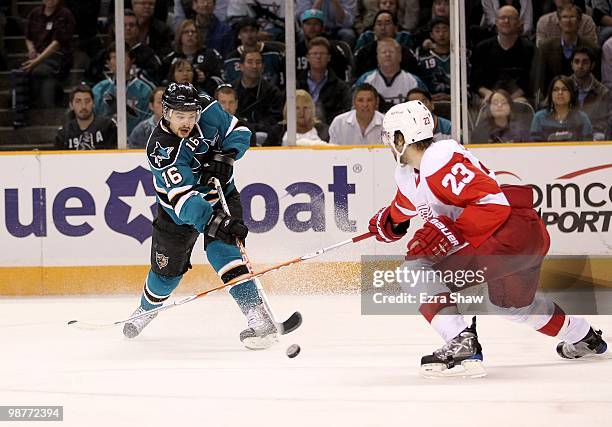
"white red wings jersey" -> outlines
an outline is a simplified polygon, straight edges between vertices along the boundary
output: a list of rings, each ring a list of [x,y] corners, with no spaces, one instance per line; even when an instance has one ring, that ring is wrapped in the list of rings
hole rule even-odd
[[[446,216],[453,220],[467,242],[476,247],[480,246],[487,239],[505,222],[510,213],[510,206],[497,181],[493,172],[488,170],[474,155],[454,140],[442,140],[434,143],[425,151],[420,164],[420,171],[408,166],[398,166],[394,174],[398,190],[391,206],[391,217],[394,223],[399,223],[418,215],[425,221],[433,217]]]

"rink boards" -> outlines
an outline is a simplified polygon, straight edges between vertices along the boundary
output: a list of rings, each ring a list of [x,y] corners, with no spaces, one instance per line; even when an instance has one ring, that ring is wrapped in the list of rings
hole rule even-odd
[[[148,268],[151,227],[155,204],[154,189],[145,154],[140,151],[7,153],[0,155],[0,165],[4,173],[0,198],[0,295],[25,295],[91,293],[121,293],[138,291]],[[245,220],[251,231],[247,242],[250,257],[257,265],[269,265],[304,254],[363,232],[371,215],[393,197],[395,190],[393,179],[394,160],[387,149],[379,147],[343,147],[319,149],[253,149],[239,162],[235,172],[237,186],[241,190]],[[580,145],[562,144],[483,145],[470,148],[489,169],[496,171],[500,183],[534,185],[536,202],[551,235],[551,254],[576,256],[572,262],[553,260],[547,264],[544,277],[561,269],[608,283],[612,270],[609,258],[612,254],[612,144],[589,143]],[[275,289],[305,292],[348,291],[358,288],[360,255],[402,254],[405,242],[385,246],[368,240],[327,254],[313,262],[276,273],[266,278],[266,284]],[[188,292],[208,287],[218,281],[205,261],[200,240],[192,258],[194,270],[187,275],[181,289]]]

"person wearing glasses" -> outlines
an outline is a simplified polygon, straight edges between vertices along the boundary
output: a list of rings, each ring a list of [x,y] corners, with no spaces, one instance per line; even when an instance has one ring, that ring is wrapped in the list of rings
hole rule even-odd
[[[484,40],[476,45],[472,57],[471,86],[479,97],[482,103],[487,102],[493,92],[497,88],[501,88],[509,92],[513,99],[530,98],[530,72],[534,50],[533,44],[526,38],[521,36],[521,24],[519,12],[513,6],[504,6],[498,10],[496,23],[497,35]]]
[[[175,49],[163,58],[162,75],[167,76],[172,65],[178,59],[185,59],[193,66],[194,72],[194,79],[193,83],[200,88],[205,90],[211,94],[217,86],[223,82],[221,78],[221,73],[223,61],[221,55],[214,49],[202,45],[198,30],[193,20],[187,19],[178,26],[175,38]]]
[[[536,46],[539,47],[542,43],[548,39],[562,36],[559,24],[559,15],[558,10],[556,10],[541,16],[537,23],[536,34]],[[578,35],[582,38],[589,41],[595,45],[597,42],[597,27],[592,17],[586,14],[582,13],[578,30]],[[573,0],[554,0],[554,3],[557,9],[562,6],[575,3]]]
[[[528,35],[532,32],[533,24],[533,9],[532,0],[482,0],[483,11],[484,13],[485,23],[490,26],[495,26],[497,21],[497,11],[502,7],[508,5],[512,6],[519,11],[520,16],[519,17],[521,22],[523,23],[522,28],[522,35]]]
[[[542,92],[548,87],[555,76],[560,75],[564,75],[568,76],[572,74],[571,62],[571,58],[574,51],[579,48],[586,47],[594,51],[599,57],[599,48],[594,44],[582,38],[578,33],[582,16],[580,9],[576,6],[571,4],[558,7],[559,23],[561,31],[561,37],[549,39],[542,43],[537,50],[533,65],[532,80],[535,85],[534,90],[538,90]],[[599,61],[594,70],[599,70]],[[596,72],[597,78],[600,72]]]
[[[547,100],[547,108],[539,111],[535,114],[531,126],[531,139],[534,141],[587,141],[593,139],[593,131],[591,122],[588,116],[578,108],[578,96],[575,84],[571,77],[560,75],[553,78],[549,86]]]

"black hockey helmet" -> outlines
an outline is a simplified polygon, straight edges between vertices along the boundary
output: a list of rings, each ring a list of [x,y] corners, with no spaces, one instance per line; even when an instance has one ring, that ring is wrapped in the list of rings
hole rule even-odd
[[[169,119],[170,113],[171,110],[184,111],[201,111],[201,105],[200,103],[197,89],[190,83],[177,83],[171,82],[162,95],[162,100],[163,114],[166,119]]]

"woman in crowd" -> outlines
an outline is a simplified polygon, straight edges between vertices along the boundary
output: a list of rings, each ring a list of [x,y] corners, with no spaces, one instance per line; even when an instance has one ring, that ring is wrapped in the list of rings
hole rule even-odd
[[[577,108],[578,95],[574,82],[570,77],[559,75],[554,78],[549,86],[547,97],[547,108],[539,111],[535,114],[531,126],[531,137],[533,141],[579,141],[592,140],[593,136],[592,125],[588,116]]]
[[[187,60],[192,66],[194,77],[192,83],[200,89],[204,90],[210,94],[223,82],[221,78],[221,70],[223,65],[223,61],[219,53],[215,50],[201,45],[201,43],[198,31],[193,20],[187,19],[180,23],[177,29],[174,44],[176,49],[163,58],[162,67],[163,75],[167,75],[175,62],[179,59]]]
[[[315,115],[315,106],[311,95],[305,90],[298,89],[296,92],[296,145],[319,145],[326,144],[329,138],[328,130],[328,126],[319,120]],[[263,145],[270,146],[288,145],[287,136],[287,105],[285,104],[283,112],[284,120],[280,122],[269,132],[268,136]]]
[[[502,89],[496,89],[490,96],[483,111],[483,116],[478,122],[472,134],[471,141],[475,143],[483,143],[487,142],[494,143],[521,142],[529,140],[529,123],[515,113],[512,108],[513,102],[510,94],[506,91]]]

